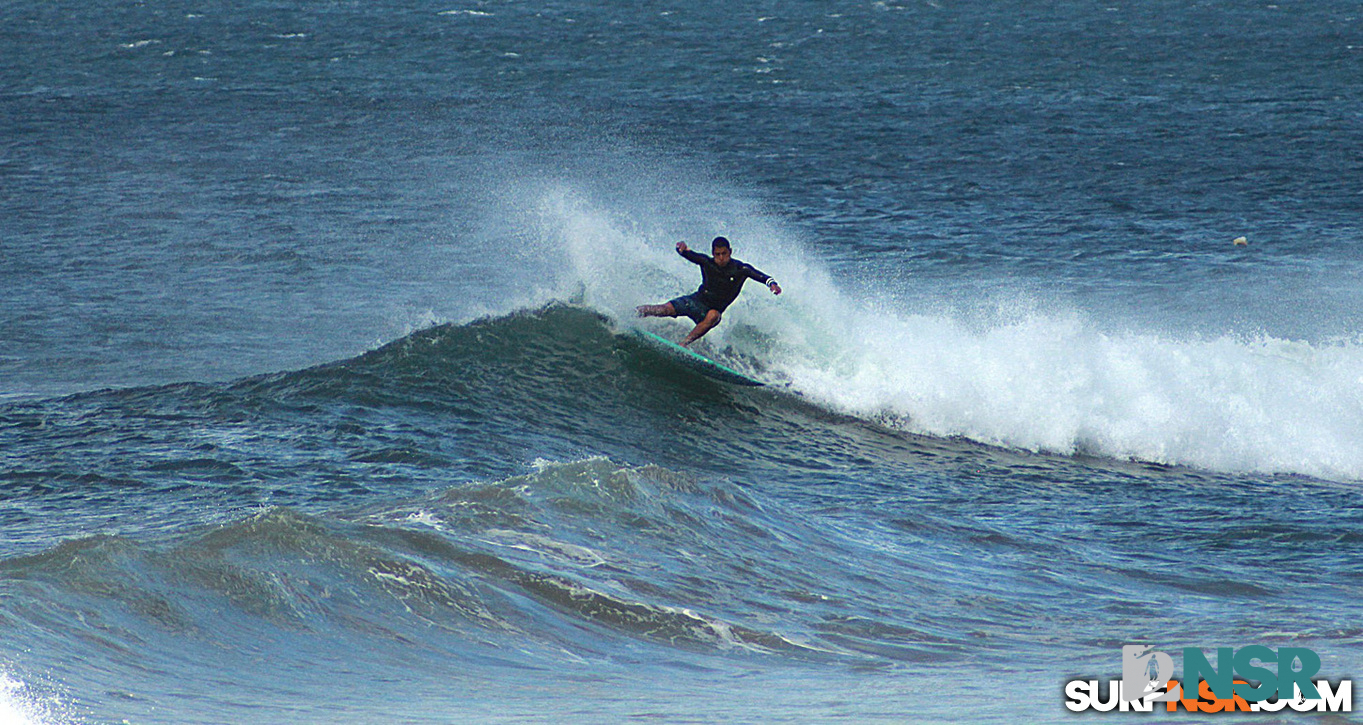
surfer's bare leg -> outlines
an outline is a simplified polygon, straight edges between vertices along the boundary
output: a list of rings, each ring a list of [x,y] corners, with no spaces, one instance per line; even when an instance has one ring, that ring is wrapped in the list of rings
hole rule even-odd
[[[681,343],[682,346],[688,346],[693,342],[703,336],[711,329],[718,325],[721,320],[721,315],[719,311],[713,309],[708,311],[704,319],[699,323],[694,328]]]
[[[643,317],[657,316],[676,317],[677,314],[674,307],[670,302],[659,305],[641,305],[636,308],[638,316]]]

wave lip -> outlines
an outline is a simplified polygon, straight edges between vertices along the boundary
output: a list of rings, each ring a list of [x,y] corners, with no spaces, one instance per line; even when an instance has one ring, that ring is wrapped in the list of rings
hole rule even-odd
[[[1349,482],[1363,478],[1363,345],[1356,342],[1313,343],[1266,337],[1179,338],[1155,332],[1107,332],[1079,313],[1032,313],[986,326],[968,324],[949,315],[913,315],[858,308],[831,288],[826,295],[792,293],[786,303],[756,306],[701,340],[705,353],[748,368],[826,409],[918,434],[1063,455],[1086,455],[1193,467],[1225,473],[1296,474]],[[582,307],[559,304],[460,326],[432,327],[336,368],[328,376],[368,371],[368,381],[405,384],[395,396],[418,396],[438,382],[431,396],[450,406],[449,392],[481,393],[471,373],[505,369],[492,378],[543,417],[575,418],[586,405],[622,406],[621,394],[658,404],[674,393],[658,385],[660,378],[680,376],[616,333],[617,320],[585,300]]]

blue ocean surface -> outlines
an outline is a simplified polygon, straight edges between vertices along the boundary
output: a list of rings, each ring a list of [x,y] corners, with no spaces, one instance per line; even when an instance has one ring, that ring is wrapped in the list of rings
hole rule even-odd
[[[1363,671],[1363,6],[1356,2],[838,0],[814,3],[340,0],[317,2],[0,2],[0,723],[1067,722],[1066,681],[1121,678],[1121,646],[1310,648],[1332,682]],[[672,249],[723,234],[738,257],[780,280],[780,297],[752,282],[696,350],[769,384],[745,389],[706,378],[638,340],[634,308],[694,291],[700,275]],[[690,323],[663,319],[644,328],[680,340]]]

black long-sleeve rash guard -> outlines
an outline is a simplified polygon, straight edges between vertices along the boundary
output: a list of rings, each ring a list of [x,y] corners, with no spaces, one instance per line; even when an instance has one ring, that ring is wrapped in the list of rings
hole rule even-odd
[[[728,265],[720,268],[711,257],[691,250],[679,251],[679,255],[701,267],[703,280],[697,291],[704,303],[715,310],[724,311],[738,296],[744,281],[749,278],[763,284],[770,281],[771,277],[752,266],[731,257]]]

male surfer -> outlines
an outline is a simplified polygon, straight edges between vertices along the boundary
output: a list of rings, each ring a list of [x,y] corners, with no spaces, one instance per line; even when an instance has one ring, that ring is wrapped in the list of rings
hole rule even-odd
[[[782,290],[775,280],[750,265],[732,258],[730,243],[724,236],[718,236],[712,242],[712,257],[689,250],[685,242],[677,242],[676,249],[682,257],[701,267],[702,283],[696,292],[658,305],[643,305],[636,308],[640,317],[655,316],[675,317],[684,315],[697,323],[681,344],[687,346],[704,335],[721,322],[721,314],[737,297],[745,280],[750,278],[767,285],[773,294],[779,295]]]

